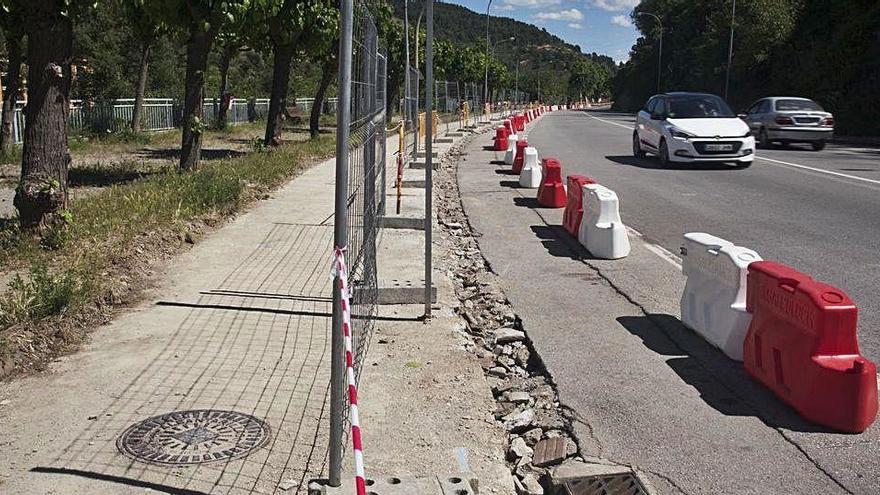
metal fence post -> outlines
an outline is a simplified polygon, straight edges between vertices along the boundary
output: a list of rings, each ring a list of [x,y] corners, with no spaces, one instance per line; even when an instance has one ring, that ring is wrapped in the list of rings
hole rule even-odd
[[[433,0],[426,0],[427,4],[426,22],[427,26],[426,47],[426,88],[430,88],[426,92],[426,110],[427,114],[426,121],[426,138],[425,149],[426,157],[425,238],[425,317],[430,319],[432,303],[431,297],[432,277],[432,216],[433,162],[432,158],[433,136],[433,120],[431,113],[433,106],[433,95],[431,90],[434,86],[433,63]]]
[[[340,26],[337,127],[335,186],[334,242],[336,247],[344,248],[348,245],[347,233],[347,192],[349,159],[348,155],[350,116],[353,8],[352,0],[340,0]],[[342,325],[340,280],[338,273],[333,282],[333,306],[332,311],[330,409],[329,482],[330,486],[339,486],[341,482],[342,457],[344,437],[345,385],[345,365],[343,354],[345,346]]]

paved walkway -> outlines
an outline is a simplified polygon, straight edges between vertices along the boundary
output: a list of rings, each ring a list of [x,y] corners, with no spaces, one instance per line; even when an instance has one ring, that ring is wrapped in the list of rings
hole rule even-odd
[[[91,343],[82,351],[56,361],[50,372],[0,385],[0,425],[0,493],[143,493],[145,488],[172,493],[294,493],[310,479],[326,472],[330,344],[331,282],[328,271],[332,241],[333,160],[313,168],[219,232],[210,236],[172,264],[169,283],[156,291],[163,295],[94,333]],[[167,432],[157,431],[158,419],[139,429],[128,429],[145,419],[170,413]],[[215,461],[201,464],[173,464],[200,456]],[[204,410],[230,411],[239,414],[195,412]]]

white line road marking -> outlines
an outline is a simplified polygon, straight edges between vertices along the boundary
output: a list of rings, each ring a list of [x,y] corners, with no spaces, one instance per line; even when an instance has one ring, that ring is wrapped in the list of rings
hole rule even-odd
[[[832,175],[860,181],[880,185],[880,180],[875,180],[843,173],[822,169],[807,166],[779,160],[756,156],[756,159],[791,167],[795,167],[801,169],[808,170],[820,173]]]
[[[625,125],[615,122],[603,119],[596,117],[589,113],[584,113],[588,116],[596,120],[620,127],[628,129],[633,129],[632,125]]]
[[[833,171],[798,164],[759,156],[755,156],[756,159],[761,160],[775,164],[802,169],[824,174],[841,177],[854,180],[873,184],[880,185],[880,180],[876,180]],[[596,117],[586,112],[587,116],[605,123],[628,129],[632,129],[632,127],[615,122]]]
[[[681,259],[676,255],[659,245],[647,241],[642,233],[631,227],[627,226],[629,233],[641,239],[647,249],[658,256],[665,261],[671,264],[679,270],[682,269]]]

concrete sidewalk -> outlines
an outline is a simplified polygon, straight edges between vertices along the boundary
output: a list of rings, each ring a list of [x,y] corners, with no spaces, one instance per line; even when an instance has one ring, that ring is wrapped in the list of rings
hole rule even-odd
[[[145,303],[92,334],[90,343],[80,351],[54,361],[48,372],[0,384],[0,493],[117,494],[151,491],[191,494],[304,493],[309,479],[326,477],[328,441],[331,287],[329,266],[332,243],[334,159],[315,166],[223,228],[209,236],[168,265],[164,282]],[[428,325],[392,310],[382,313],[389,323],[384,331],[418,336],[407,349],[419,348],[427,342],[442,343],[433,356],[462,356],[448,350],[459,345],[452,337],[450,318],[441,318]],[[366,423],[366,439],[375,439],[381,450],[367,451],[379,466],[403,466],[414,442],[405,435],[387,436],[407,448],[396,449]],[[465,389],[455,386],[456,374],[446,367],[442,375],[456,395],[454,412],[477,406],[483,414],[493,398],[485,380]],[[498,457],[495,432],[479,430],[449,436],[448,440],[489,460]],[[411,378],[398,377],[396,382],[366,381],[367,397],[397,398],[402,403],[426,392],[398,390]],[[408,414],[407,408],[365,403],[366,417],[384,421],[390,433]],[[442,408],[420,411],[440,433],[459,421]],[[427,445],[420,444],[425,468],[437,457]],[[422,266],[421,253],[408,252],[412,266]],[[388,190],[393,183],[394,159],[388,159]],[[382,373],[381,358],[364,373]],[[480,374],[478,364],[462,364],[469,374]],[[475,472],[493,472],[490,467],[473,466]],[[389,139],[388,154],[396,150],[396,140]],[[158,440],[165,452],[148,448]],[[204,463],[190,463],[199,456]]]
[[[281,487],[299,486],[326,469],[331,296],[328,268],[332,244],[333,160],[314,167],[231,224],[208,237],[169,266],[169,283],[157,291],[155,299],[95,332],[89,345],[80,352],[61,358],[51,366],[51,371],[0,385],[3,448],[0,452],[0,491],[7,493],[134,493],[149,489],[179,493],[274,493]],[[172,431],[161,442],[182,457],[159,459],[144,447],[146,437],[157,434],[153,424],[120,436],[135,424],[152,417],[176,412],[167,422]],[[206,429],[193,426],[197,414],[179,412],[207,410],[235,411],[243,416],[219,417]],[[228,460],[198,464],[174,464],[188,456],[207,454]]]

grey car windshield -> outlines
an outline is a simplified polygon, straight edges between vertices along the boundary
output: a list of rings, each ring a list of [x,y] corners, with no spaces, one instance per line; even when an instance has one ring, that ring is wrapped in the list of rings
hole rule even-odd
[[[689,95],[683,96],[667,97],[667,118],[674,118],[683,119],[694,118],[731,118],[735,116],[727,104],[719,97],[712,95]]]
[[[792,99],[781,99],[775,101],[776,111],[823,111],[822,107],[816,103],[810,100]]]

